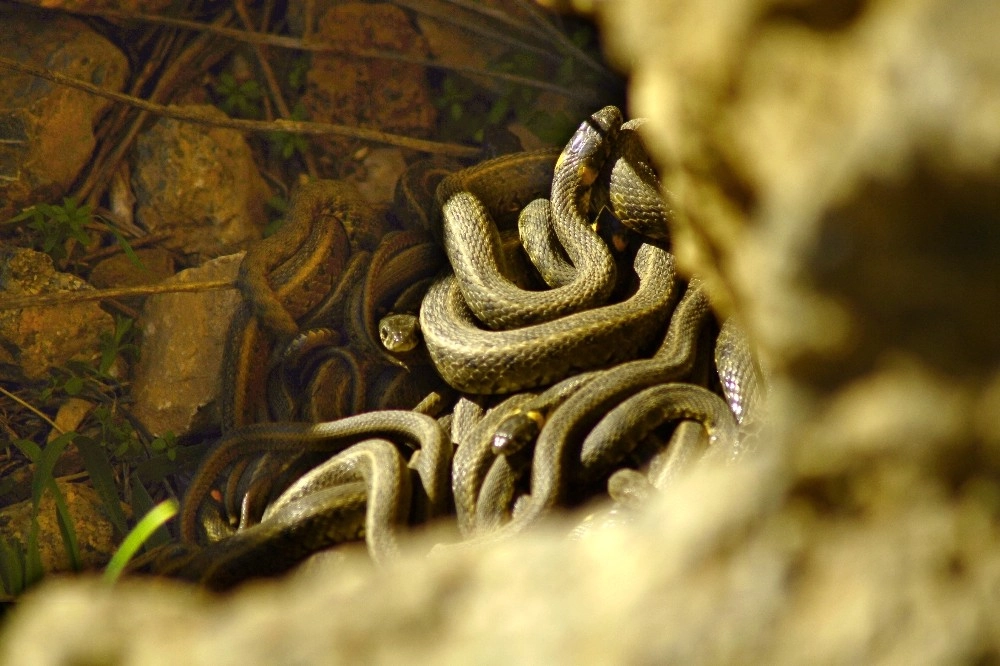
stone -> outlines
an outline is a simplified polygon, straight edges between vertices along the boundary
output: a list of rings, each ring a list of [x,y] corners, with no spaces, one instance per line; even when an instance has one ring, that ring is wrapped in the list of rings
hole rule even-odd
[[[43,202],[56,202],[65,194],[90,159],[96,143],[94,129],[111,103],[108,99],[0,67],[0,220],[5,220],[28,206]],[[0,56],[38,67],[42,67],[115,91],[121,90],[128,75],[128,64],[124,54],[110,42],[77,19],[42,13],[26,6],[16,10],[9,6],[0,10]]]
[[[178,436],[218,425],[220,419],[216,402],[219,394],[223,351],[231,320],[240,301],[239,292],[234,288],[198,292],[157,294],[147,299],[141,318],[143,338],[140,359],[135,369],[133,383],[133,413],[153,435],[162,435],[169,431]],[[184,284],[229,279],[234,281],[243,253],[218,258],[195,268],[183,270],[166,282]]]
[[[11,361],[17,364],[24,376],[29,379],[43,378],[50,368],[60,366],[71,360],[89,361],[99,356],[102,334],[114,332],[113,317],[101,309],[98,301],[84,301],[56,306],[35,306],[0,310],[0,341],[12,354]],[[50,255],[26,249],[9,248],[0,252],[0,289],[6,296],[19,297],[60,292],[92,291],[93,287],[74,275],[55,271]]]
[[[57,485],[64,497],[71,520],[75,528],[81,566],[85,569],[94,569],[107,563],[117,546],[114,526],[105,513],[102,502],[96,492],[89,485],[69,482],[63,479],[56,479]],[[58,521],[55,500],[47,490],[40,504],[38,519],[38,546],[42,570],[47,573],[71,572],[72,568]],[[24,551],[27,546],[33,508],[31,499],[0,509],[0,536],[13,540]]]
[[[208,258],[234,252],[261,236],[266,220],[264,205],[269,196],[269,191],[254,162],[249,145],[240,133],[231,129],[209,127],[162,117],[153,126],[138,137],[133,152],[133,183],[136,199],[136,220],[151,233],[170,233],[170,240],[163,242],[167,248]],[[195,107],[207,118],[225,119],[225,114],[212,106]]]
[[[412,63],[328,53],[314,55],[307,76],[307,89],[302,99],[310,120],[335,124],[370,128],[417,137],[424,137],[435,127],[436,117],[423,67]],[[383,51],[421,58],[428,57],[427,45],[402,10],[387,3],[347,3],[330,6],[317,19],[315,38],[338,45],[347,50]],[[352,153],[352,142],[342,137],[316,137],[329,156],[338,156]]]

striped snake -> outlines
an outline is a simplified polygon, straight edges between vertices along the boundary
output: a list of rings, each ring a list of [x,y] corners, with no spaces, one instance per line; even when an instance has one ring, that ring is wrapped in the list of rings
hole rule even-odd
[[[477,424],[459,427],[457,406],[451,435],[433,418],[406,411],[375,411],[331,422],[259,424],[232,428],[209,454],[187,490],[180,527],[187,550],[153,567],[221,589],[252,575],[282,572],[313,550],[363,535],[376,562],[389,561],[398,550],[397,531],[402,524],[441,516],[453,502],[462,535],[500,538],[520,532],[556,507],[580,500],[579,493],[610,478],[616,498],[642,497],[647,485],[621,470],[666,421],[681,419],[670,450],[689,457],[707,431],[709,446],[738,458],[743,421],[749,423],[762,394],[748,349],[735,324],[726,324],[714,345],[709,304],[699,281],[680,282],[667,246],[669,212],[638,137],[639,121],[623,122],[618,108],[606,107],[583,123],[562,152],[542,151],[502,156],[446,176],[436,188],[436,206],[418,224],[443,245],[449,267],[428,286],[416,314],[384,319],[376,337],[370,296],[341,294],[332,300],[355,308],[367,336],[425,351],[437,374],[488,412]],[[315,297],[288,297],[294,284],[312,285],[324,270],[350,271],[391,264],[393,257],[356,259],[354,269],[343,256],[344,232],[295,226],[296,239],[282,246],[323,250],[307,259],[286,251],[282,263],[258,249],[241,272],[256,318],[245,317],[242,326],[256,330],[240,349],[253,350],[257,339],[287,336],[323,307]],[[328,461],[317,463],[265,509],[259,523],[202,549],[194,546],[213,523],[209,495],[226,466],[254,453],[301,453],[304,449],[327,452]],[[708,346],[715,350],[718,375],[730,401],[685,381],[703,365]],[[416,238],[398,243],[400,253],[431,256]],[[298,207],[340,212],[303,195]],[[402,290],[408,274],[391,272],[384,281]],[[422,334],[422,345],[395,327],[401,322]],[[609,224],[592,224],[601,209],[611,212]],[[662,479],[680,463],[662,463]],[[514,394],[498,404],[495,394]],[[416,367],[407,359],[405,373]]]

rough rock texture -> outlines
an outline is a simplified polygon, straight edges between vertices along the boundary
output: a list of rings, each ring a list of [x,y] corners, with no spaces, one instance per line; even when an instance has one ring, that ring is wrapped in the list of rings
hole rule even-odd
[[[311,120],[376,129],[419,137],[425,136],[434,127],[436,112],[431,100],[424,69],[419,65],[389,60],[360,58],[331,53],[314,55],[307,77],[307,89],[302,101]],[[315,38],[354,51],[381,51],[419,58],[427,57],[427,47],[402,10],[387,3],[345,3],[331,6],[323,12],[316,22]],[[352,153],[351,141],[334,137],[317,137],[331,158]],[[330,172],[334,176],[340,176],[335,162]]]
[[[111,103],[105,99],[27,75],[0,68],[0,220],[5,220],[22,208],[44,201],[57,201],[69,188],[89,159],[95,145],[93,130],[99,118]],[[128,72],[126,57],[115,46],[78,20],[41,14],[17,3],[0,2],[0,55],[16,61],[46,68],[117,91],[121,89]]]
[[[155,284],[175,273],[175,257],[169,252],[161,248],[139,248],[133,252],[141,263],[137,264],[123,253],[114,255],[97,263],[90,272],[89,282],[98,289],[136,285],[146,285]]]
[[[170,0],[23,0],[27,3],[34,4],[44,7],[64,9],[68,11],[94,11],[105,9],[146,13],[154,13],[170,5]]]
[[[68,511],[75,528],[82,568],[92,569],[106,564],[116,546],[116,534],[112,523],[106,514],[98,494],[88,485],[57,479],[57,484],[65,499]],[[39,530],[38,534],[39,554],[43,572],[71,572],[72,568],[58,521],[56,505],[51,493],[46,492],[40,504],[38,516]],[[0,535],[17,543],[25,550],[31,526],[32,503],[31,499],[0,509]]]
[[[233,129],[213,128],[162,118],[138,138],[134,150],[133,184],[136,191],[136,220],[152,233],[169,232],[173,235],[165,244],[172,249],[213,257],[240,249],[242,244],[260,237],[266,220],[264,205],[269,195],[267,187],[258,171],[245,138]],[[206,116],[223,118],[224,114],[213,107],[198,107]]]
[[[235,288],[211,291],[161,294],[148,298],[142,316],[143,345],[141,358],[135,369],[133,384],[133,413],[151,433],[161,435],[168,431],[180,435],[219,421],[217,412],[207,411],[206,407],[214,405],[219,393],[223,348],[229,325],[241,297]],[[243,253],[213,259],[199,267],[182,271],[169,280],[178,283],[193,283],[229,279],[234,279]]]
[[[632,68],[633,115],[649,116],[649,139],[678,213],[674,246],[686,269],[708,277],[719,306],[744,317],[771,372],[771,428],[757,458],[723,469],[702,468],[663,495],[630,527],[599,531],[575,543],[542,531],[488,551],[466,550],[410,559],[373,576],[363,566],[321,565],[283,585],[254,587],[216,602],[157,583],[104,592],[88,581],[51,585],[18,609],[4,634],[0,655],[41,664],[113,660],[119,663],[320,663],[338,659],[514,663],[988,663],[1000,659],[1000,485],[1000,368],[998,362],[997,280],[989,258],[1000,255],[998,190],[1000,55],[991,36],[1000,8],[988,1],[901,0],[837,3],[773,1],[627,0],[599,5],[610,49]]]
[[[43,378],[51,367],[64,365],[68,360],[88,360],[100,347],[101,334],[113,332],[114,324],[112,317],[101,309],[97,301],[87,301],[54,308],[48,307],[27,307],[16,310],[0,310],[0,343],[11,355],[11,362],[15,363],[27,379]],[[0,293],[13,297],[31,296],[48,293],[92,290],[91,286],[76,276],[56,271],[49,255],[26,249],[8,249],[0,252]]]

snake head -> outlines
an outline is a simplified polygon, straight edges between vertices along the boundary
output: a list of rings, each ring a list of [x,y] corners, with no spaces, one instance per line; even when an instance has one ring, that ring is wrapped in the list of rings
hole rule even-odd
[[[500,423],[494,435],[490,448],[495,455],[511,456],[523,449],[537,438],[544,424],[545,416],[536,410],[523,411],[518,409]]]
[[[585,187],[589,187],[598,177],[615,141],[619,129],[623,121],[620,110],[614,106],[607,106],[593,114],[579,126],[561,154],[556,164],[556,174],[562,169],[569,168],[575,170],[575,180]]]

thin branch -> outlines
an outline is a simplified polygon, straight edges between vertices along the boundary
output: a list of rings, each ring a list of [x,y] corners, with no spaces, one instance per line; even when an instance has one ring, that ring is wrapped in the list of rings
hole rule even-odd
[[[129,113],[120,114],[122,132],[118,141],[102,141],[101,151],[76,193],[77,197],[96,206],[112,174],[125,157],[149,116],[149,111],[140,111],[129,118]],[[187,78],[194,67],[210,67],[215,60],[222,56],[221,49],[214,49],[210,35],[201,34],[182,47],[179,54],[169,59],[165,70],[156,78],[154,87],[147,100],[153,103],[167,101],[173,88],[183,79]],[[233,11],[228,9],[216,18],[213,23],[222,26],[231,19]],[[137,92],[141,88],[135,87],[132,92]]]
[[[276,76],[265,55],[264,48],[261,44],[252,44],[251,46],[257,60],[259,68],[267,83],[270,96],[278,110],[278,115],[287,118],[292,117],[292,113],[285,100]],[[253,25],[243,0],[238,0],[234,4],[238,17],[247,30],[252,29]],[[308,174],[313,178],[318,178],[318,171],[315,160],[312,155],[312,151],[304,151],[303,158]]]
[[[504,33],[485,26],[479,21],[465,18],[459,13],[447,8],[435,8],[425,1],[421,0],[393,0],[394,4],[445,23],[458,27],[472,33],[499,43],[519,49],[532,52],[547,59],[558,61],[560,56],[548,49],[530,44]]]
[[[187,283],[177,283],[146,285],[131,287],[70,291],[14,297],[0,298],[0,310],[11,310],[24,308],[74,304],[85,302],[136,296],[144,296],[168,293],[191,293],[214,290],[236,288],[235,279]]]
[[[138,21],[213,34],[243,43],[257,44],[308,52],[325,53],[369,59],[389,60],[476,76],[482,76],[518,85],[546,90],[568,98],[588,102],[593,101],[591,96],[584,91],[570,89],[551,82],[518,75],[449,63],[403,54],[367,49],[353,49],[334,43],[296,37],[244,30],[183,19],[115,10],[95,10],[91,11],[75,9],[68,13]],[[514,46],[531,50],[533,48],[518,41]],[[544,51],[542,55],[552,57],[552,52]],[[449,16],[445,14],[440,20],[448,20]],[[475,30],[474,24],[465,28]]]
[[[173,106],[165,106],[120,93],[114,92],[59,73],[25,64],[5,57],[0,57],[0,66],[49,80],[166,117],[209,126],[228,128],[251,132],[283,132],[308,135],[336,135],[411,149],[422,152],[460,157],[476,157],[479,153],[479,149],[461,145],[412,138],[371,129],[309,121],[297,121],[282,119],[267,121],[211,117],[204,110]]]
[[[537,25],[553,39],[571,54],[575,56],[589,68],[607,81],[617,81],[617,77],[595,58],[581,49],[561,30],[547,20],[545,13],[532,0],[515,0],[515,2],[534,18]]]
[[[0,386],[0,393],[6,396],[34,414],[47,423],[60,434],[64,433],[63,429],[58,426],[55,422],[42,412],[29,403],[25,401],[18,396]]]

